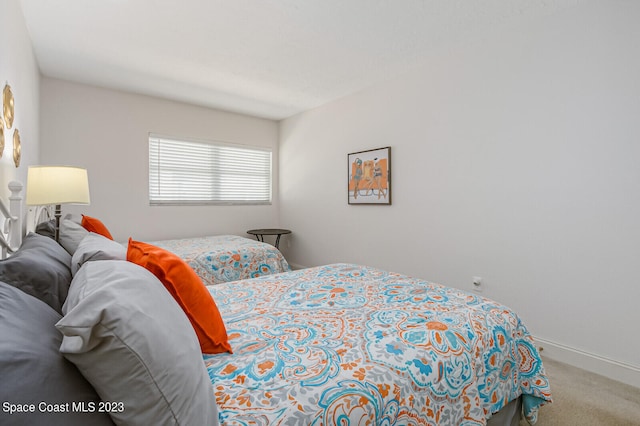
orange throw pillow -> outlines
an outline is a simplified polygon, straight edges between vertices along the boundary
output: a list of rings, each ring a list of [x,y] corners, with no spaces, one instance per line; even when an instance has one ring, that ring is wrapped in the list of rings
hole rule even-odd
[[[109,239],[114,240],[111,234],[105,225],[98,219],[88,216],[82,215],[81,226],[87,230],[87,231],[96,233],[101,235]]]
[[[199,340],[202,352],[208,354],[227,352],[232,353],[224,323],[213,298],[198,276],[189,265],[176,255],[161,248],[146,243],[135,241],[130,238],[128,243],[127,260],[144,267],[151,272],[161,281],[183,310],[189,319]]]

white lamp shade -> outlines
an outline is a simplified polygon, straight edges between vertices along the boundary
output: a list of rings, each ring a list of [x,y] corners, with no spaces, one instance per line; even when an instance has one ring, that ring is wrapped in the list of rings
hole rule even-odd
[[[65,166],[30,166],[28,170],[27,180],[26,203],[28,205],[71,204],[90,204],[90,199],[87,170],[82,168]]]

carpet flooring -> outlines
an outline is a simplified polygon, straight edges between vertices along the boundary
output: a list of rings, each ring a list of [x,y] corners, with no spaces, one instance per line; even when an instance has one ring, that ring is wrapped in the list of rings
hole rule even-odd
[[[640,389],[607,378],[548,358],[543,358],[545,369],[550,382],[552,395],[554,402],[544,406],[540,409],[537,426],[640,426]],[[527,421],[521,420],[520,426],[528,425]]]

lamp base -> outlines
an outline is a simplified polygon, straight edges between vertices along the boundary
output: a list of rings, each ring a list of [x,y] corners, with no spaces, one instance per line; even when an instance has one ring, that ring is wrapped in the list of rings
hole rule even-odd
[[[61,204],[56,204],[55,207],[54,215],[55,219],[55,242],[59,242],[60,223],[61,211]]]

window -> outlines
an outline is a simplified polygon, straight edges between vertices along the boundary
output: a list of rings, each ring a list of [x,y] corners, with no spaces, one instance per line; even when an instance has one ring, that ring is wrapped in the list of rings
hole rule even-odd
[[[176,204],[271,204],[271,191],[272,153],[270,148],[253,147],[213,142],[173,139],[150,134],[149,139],[149,199],[151,205]]]

